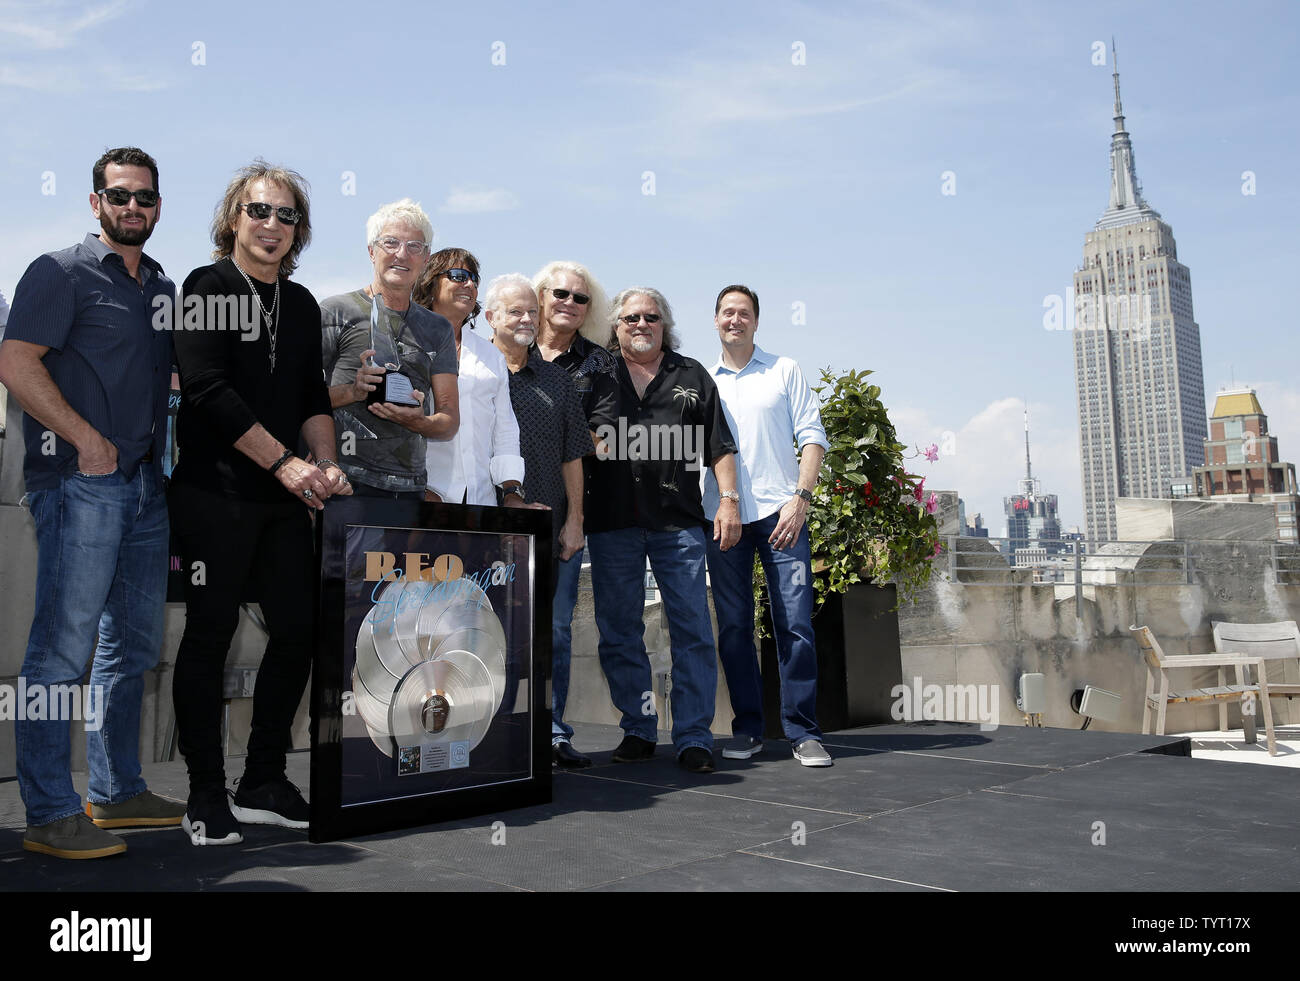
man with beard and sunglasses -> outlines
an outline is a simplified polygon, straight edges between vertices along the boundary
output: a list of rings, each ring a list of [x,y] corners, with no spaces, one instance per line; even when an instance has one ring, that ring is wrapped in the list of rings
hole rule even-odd
[[[24,408],[25,482],[37,536],[36,608],[21,676],[28,691],[69,691],[81,699],[80,681],[93,652],[86,717],[89,788],[85,809],[70,777],[70,718],[23,718],[16,722],[17,772],[27,817],[23,849],[69,859],[98,858],[127,851],[125,841],[104,829],[181,824],[185,805],[152,794],[142,778],[139,751],[143,675],[157,664],[162,644],[168,556],[168,519],[162,483],[171,359],[171,336],[152,327],[155,300],[171,302],[175,288],[158,263],[141,250],[161,215],[157,163],[139,148],[119,148],[105,152],[93,166],[90,207],[102,230],[78,245],[37,258],[18,285],[0,354],[0,380]]]

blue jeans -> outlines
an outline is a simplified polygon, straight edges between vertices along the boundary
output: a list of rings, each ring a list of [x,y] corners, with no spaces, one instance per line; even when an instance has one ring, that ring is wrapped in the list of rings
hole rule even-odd
[[[717,674],[716,654],[707,604],[705,532],[699,527],[681,531],[651,531],[635,527],[589,535],[596,622],[600,633],[599,656],[615,706],[622,712],[621,726],[626,733],[653,742],[657,740],[658,720],[654,708],[650,667],[644,643],[644,573],[647,556],[660,590],[668,620],[672,660],[672,739],[678,754],[691,747],[713,748],[711,726],[716,698]]]
[[[735,546],[723,553],[712,540],[708,544],[708,563],[719,632],[718,647],[734,714],[732,733],[762,739],[764,731],[762,684],[754,641],[753,561],[756,549],[765,573],[777,647],[781,694],[782,727],[787,738],[796,744],[806,738],[823,739],[815,719],[817,662],[811,615],[813,599],[809,536],[806,523],[793,546],[779,551],[767,542],[780,518],[779,511],[761,520],[743,525],[741,537]]]
[[[128,482],[119,470],[105,476],[68,475],[57,488],[30,492],[29,501],[37,532],[36,608],[21,673],[27,686],[79,685],[93,653],[90,683],[100,727],[86,731],[90,801],[99,804],[117,804],[146,790],[139,757],[141,703],[144,673],[158,664],[162,645],[168,558],[168,516],[160,482],[147,463]],[[17,772],[29,826],[40,826],[80,812],[83,805],[70,776],[70,721],[64,718],[16,722]]]
[[[584,549],[579,549],[569,560],[557,560],[556,587],[553,601],[552,624],[552,741],[572,739],[574,729],[563,721],[570,679],[572,618],[576,603]]]

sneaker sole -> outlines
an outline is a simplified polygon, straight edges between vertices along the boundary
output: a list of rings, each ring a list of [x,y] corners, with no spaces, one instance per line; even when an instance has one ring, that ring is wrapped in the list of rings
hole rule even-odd
[[[833,765],[833,759],[819,760],[806,760],[798,756],[793,757],[803,766],[812,767],[828,767]]]
[[[180,825],[185,815],[183,813],[174,817],[140,817],[98,818],[94,817],[91,803],[87,802],[84,812],[98,828],[121,828],[144,827],[175,826]]]
[[[749,759],[763,751],[763,747],[762,746],[747,751],[743,750],[723,749],[721,754],[725,759],[736,760],[742,760]]]
[[[21,847],[26,850],[65,859],[92,859],[106,857],[127,852],[127,845],[123,843],[98,849],[80,850],[61,849],[42,843],[24,840]]]
[[[271,811],[242,807],[232,802],[230,809],[232,814],[237,821],[243,824],[257,824],[284,827],[289,829],[304,830],[309,829],[309,821],[295,821]]]
[[[236,844],[242,842],[242,834],[234,832],[224,838],[218,839],[196,834],[193,830],[187,814],[182,820],[181,827],[195,846]]]

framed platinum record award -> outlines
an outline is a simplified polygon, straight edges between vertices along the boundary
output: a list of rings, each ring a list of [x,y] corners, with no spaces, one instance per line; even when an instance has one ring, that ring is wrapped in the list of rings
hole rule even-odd
[[[550,743],[551,525],[546,511],[337,496],[329,501],[316,525],[322,557],[319,632],[312,686],[311,841],[326,841],[549,802],[551,798]]]

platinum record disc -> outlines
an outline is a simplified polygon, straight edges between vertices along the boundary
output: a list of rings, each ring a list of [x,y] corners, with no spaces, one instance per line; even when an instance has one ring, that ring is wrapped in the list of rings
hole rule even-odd
[[[475,600],[468,604],[459,600],[442,607],[429,606],[423,611],[417,626],[417,635],[422,649],[430,656],[440,649],[445,649],[445,640],[469,628],[480,631],[486,636],[472,645],[460,645],[465,649],[478,654],[491,669],[496,669],[493,659],[499,659],[499,669],[503,677],[505,668],[506,637],[500,619],[480,589],[476,594],[483,599],[483,606]]]
[[[437,661],[426,661],[412,668],[397,687],[389,711],[389,728],[398,746],[442,744],[459,741],[468,741],[472,750],[486,733],[492,719],[493,693],[488,672],[480,660],[468,652],[456,651]]]
[[[355,668],[352,675],[352,692],[357,713],[368,728],[386,732],[389,704],[382,701],[372,694],[366,687]]]
[[[357,639],[355,670],[369,692],[377,698],[386,703],[391,700],[391,693],[409,668],[405,668],[395,674],[381,660],[377,651],[374,633],[376,626],[366,617],[359,628]],[[387,624],[380,624],[378,630],[387,630]]]
[[[383,668],[396,679],[401,679],[412,666],[427,658],[419,650],[416,638],[416,626],[424,601],[428,598],[430,584],[422,581],[404,581],[389,584],[363,622],[363,629],[368,625],[371,629],[376,655]]]
[[[464,628],[455,631],[443,639],[432,652],[431,660],[442,660],[451,652],[461,651],[474,654],[489,672],[493,694],[493,716],[500,707],[506,683],[504,637],[498,638],[494,632],[473,628]]]

